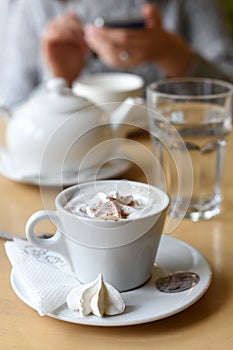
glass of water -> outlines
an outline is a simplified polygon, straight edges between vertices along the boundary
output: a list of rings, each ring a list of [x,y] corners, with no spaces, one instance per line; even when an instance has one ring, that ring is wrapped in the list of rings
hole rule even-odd
[[[223,166],[224,153],[227,142],[227,137],[232,127],[232,99],[233,85],[219,80],[200,78],[176,78],[163,80],[152,84],[147,89],[147,101],[153,152],[159,160],[163,170],[171,200],[171,206],[170,215],[175,218],[187,217],[194,221],[212,218],[220,213],[220,205],[222,200],[221,185],[221,178]],[[191,162],[193,182],[188,184],[189,188],[192,184],[192,191],[178,191],[179,184],[183,188],[186,184],[178,175],[190,171],[185,164],[181,165],[185,147],[189,154]],[[185,146],[181,147],[176,141],[172,146],[173,152],[169,153],[162,140],[170,140],[172,127],[167,128],[167,122],[179,132]],[[161,174],[155,171],[155,184],[159,187]],[[155,110],[164,117],[160,119],[156,118]],[[176,159],[182,160],[177,165]]]

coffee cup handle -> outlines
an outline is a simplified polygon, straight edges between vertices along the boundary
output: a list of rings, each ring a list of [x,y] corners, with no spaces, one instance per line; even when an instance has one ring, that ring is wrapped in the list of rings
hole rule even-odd
[[[26,236],[29,242],[34,245],[40,248],[47,249],[49,249],[58,253],[63,254],[61,255],[66,256],[65,247],[64,249],[64,244],[62,244],[62,236],[58,228],[62,226],[59,219],[55,211],[47,210],[42,210],[33,214],[28,220],[26,224]],[[50,222],[54,223],[57,228],[57,230],[55,234],[50,238],[40,238],[37,234],[36,235],[34,230],[37,224],[42,221],[46,221],[44,220],[52,221]]]

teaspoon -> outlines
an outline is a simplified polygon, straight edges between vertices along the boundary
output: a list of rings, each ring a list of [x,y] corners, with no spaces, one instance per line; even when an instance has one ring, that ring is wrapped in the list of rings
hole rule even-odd
[[[1,231],[0,232],[0,239],[7,240],[12,240],[16,238],[26,240],[26,237],[19,236],[9,233]],[[38,237],[45,239],[51,238],[54,235],[47,233],[40,233],[39,232]]]

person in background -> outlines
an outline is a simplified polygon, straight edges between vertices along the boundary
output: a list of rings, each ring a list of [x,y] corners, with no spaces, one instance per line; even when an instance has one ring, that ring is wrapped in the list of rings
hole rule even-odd
[[[6,45],[0,82],[0,95],[6,105],[13,107],[25,100],[36,89],[43,87],[47,80],[53,77],[63,77],[72,85],[79,76],[100,72],[116,71],[131,72],[142,76],[147,84],[158,79],[166,77],[198,76],[216,78],[233,82],[233,48],[231,35],[226,29],[223,17],[217,0],[155,0],[147,1],[142,7],[142,15],[145,20],[145,27],[138,29],[111,28],[99,27],[93,24],[96,16],[103,12],[111,18],[127,18],[133,5],[133,1],[124,1],[108,0],[104,1],[82,0],[73,1],[59,0],[14,0],[9,12],[8,30],[6,36]]]

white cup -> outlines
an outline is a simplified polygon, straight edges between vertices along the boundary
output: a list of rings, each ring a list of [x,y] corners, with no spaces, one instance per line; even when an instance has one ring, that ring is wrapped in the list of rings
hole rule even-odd
[[[109,102],[123,102],[126,98],[131,97],[136,98],[142,96],[143,92],[144,84],[144,79],[137,75],[129,73],[121,73],[115,72],[111,73],[105,72],[106,73],[101,73],[84,76],[78,79],[74,85],[73,90],[77,95],[81,96],[90,100],[96,104],[105,104],[100,107],[103,107],[107,112],[111,112],[114,105]]]
[[[104,180],[100,181],[85,183],[71,187],[59,193],[55,201],[57,210],[53,211],[42,210],[33,214],[28,220],[26,226],[26,234],[29,242],[39,247],[53,250],[63,255],[70,263],[80,282],[85,283],[92,281],[102,272],[105,281],[111,284],[120,291],[126,291],[140,286],[150,278],[163,229],[169,200],[168,196],[156,187],[142,183],[130,181]],[[131,194],[152,200],[153,205],[147,210],[142,210],[142,214],[136,218],[132,219],[107,220],[92,218],[75,214],[65,209],[66,202],[75,196],[79,196],[84,202],[90,199],[98,192],[111,193],[115,191],[123,195]],[[35,225],[42,220],[50,220],[57,226],[57,232],[51,239],[40,239],[34,232]]]

